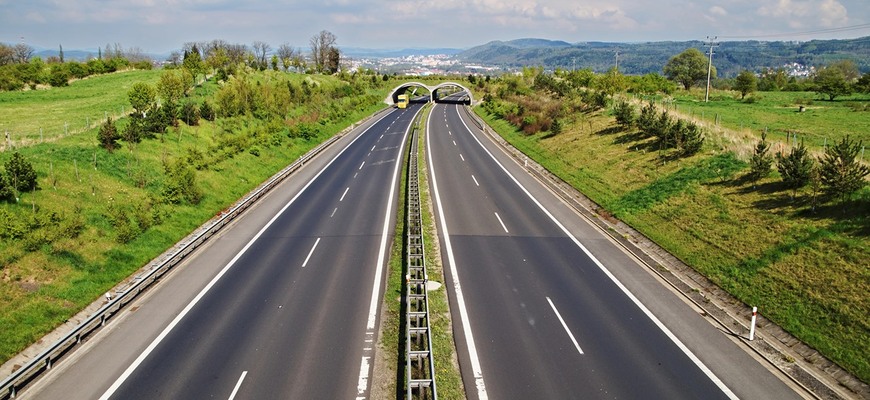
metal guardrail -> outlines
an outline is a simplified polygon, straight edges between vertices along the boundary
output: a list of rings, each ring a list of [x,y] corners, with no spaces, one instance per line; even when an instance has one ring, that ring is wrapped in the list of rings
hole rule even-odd
[[[32,359],[28,363],[11,374],[0,383],[0,399],[11,399],[16,397],[17,392],[41,374],[51,369],[53,364],[72,349],[81,343],[83,339],[106,324],[106,321],[115,315],[147,288],[224,227],[307,162],[360,124],[354,124],[311,150],[273,176],[233,205],[224,211],[177,244],[173,250],[154,260],[148,270],[135,276],[126,286],[116,290],[110,301],[83,322]],[[385,108],[362,121],[365,122],[391,108]]]
[[[435,382],[434,359],[432,352],[432,345],[427,284],[428,280],[425,264],[423,231],[419,187],[418,159],[417,155],[418,143],[417,137],[419,124],[419,119],[411,139],[407,185],[406,208],[406,283],[404,300],[405,310],[406,383],[407,399],[437,399],[437,391]]]

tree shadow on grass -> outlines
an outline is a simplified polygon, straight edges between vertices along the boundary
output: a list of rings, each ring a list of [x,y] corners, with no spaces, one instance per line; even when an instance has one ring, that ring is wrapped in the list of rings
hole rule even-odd
[[[838,201],[827,198],[820,198],[818,202],[820,204],[814,208],[809,206],[797,211],[796,215],[801,217],[818,221],[827,220],[836,221],[830,225],[828,229],[832,231],[849,235],[866,237],[870,236],[870,199],[866,198],[858,198],[843,202]],[[809,203],[811,199],[807,199],[804,203]]]
[[[598,130],[594,133],[597,135],[602,136],[610,135],[625,131],[625,128],[622,127],[617,125],[618,126],[610,126],[606,128]]]

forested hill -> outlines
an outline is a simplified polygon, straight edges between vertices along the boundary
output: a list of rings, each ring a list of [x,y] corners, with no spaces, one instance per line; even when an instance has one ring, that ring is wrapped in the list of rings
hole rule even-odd
[[[570,44],[565,42],[539,39],[521,39],[507,42],[496,41],[469,49],[456,56],[467,63],[475,63],[512,68],[527,66],[543,66],[549,69],[590,68],[598,72],[604,72],[615,65],[618,51],[619,70],[626,74],[660,73],[669,58],[691,47],[698,48],[706,54],[709,48],[701,41],[628,43],[592,42]],[[861,38],[841,40],[815,40],[803,42],[722,41],[714,52],[714,63],[721,77],[735,77],[743,68],[758,72],[765,68],[776,68],[795,63],[808,67],[826,65],[834,61],[849,59],[854,61],[862,73],[870,72],[870,36]]]

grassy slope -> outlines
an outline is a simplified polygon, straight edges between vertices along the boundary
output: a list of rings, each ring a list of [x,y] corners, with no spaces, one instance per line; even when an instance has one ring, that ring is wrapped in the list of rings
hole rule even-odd
[[[870,189],[863,190],[858,201],[849,204],[845,214],[839,206],[826,205],[815,213],[808,210],[808,191],[801,192],[793,202],[788,191],[782,191],[774,174],[754,187],[740,179],[748,167],[729,153],[722,153],[709,149],[691,158],[659,165],[655,151],[646,151],[650,143],[635,140],[631,132],[614,133],[612,117],[591,113],[556,137],[525,136],[504,121],[484,115],[488,123],[513,144],[613,213],[704,274],[747,304],[758,305],[762,313],[865,380],[870,380],[870,361],[865,354],[870,340],[870,269],[866,266],[870,255]]]
[[[68,87],[24,91],[0,92],[0,130],[8,131],[13,141],[24,140],[39,140],[41,128],[44,139],[53,139],[64,135],[66,123],[71,134],[85,130],[88,122],[94,126],[105,119],[106,114],[115,117],[123,115],[122,108],[127,112],[131,111],[126,95],[133,83],[137,82],[156,83],[162,71],[158,70],[142,71],[132,70],[90,77],[82,80],[73,81]]]
[[[199,127],[182,126],[179,131],[173,129],[161,139],[149,139],[136,146],[134,152],[126,145],[112,154],[96,147],[96,128],[52,142],[21,148],[20,152],[33,164],[38,173],[41,190],[23,195],[20,203],[0,203],[0,230],[8,234],[10,226],[25,222],[28,239],[21,240],[4,237],[0,241],[0,358],[6,360],[71,316],[134,271],[315,145],[334,133],[381,108],[384,104],[371,104],[368,108],[351,112],[345,119],[323,127],[321,135],[309,141],[287,138],[283,132],[257,141],[260,156],[244,151],[196,173],[198,185],[206,195],[199,205],[159,206],[149,208],[149,198],[160,195],[163,177],[162,160],[182,156],[190,147],[205,152],[225,134],[220,124],[203,122]],[[161,216],[162,222],[150,227],[126,244],[119,244],[116,239],[118,232],[107,215],[110,204],[134,216],[136,208]],[[90,78],[59,90],[74,90],[81,84],[89,84],[87,91],[112,93],[139,80],[150,81],[156,78],[152,70]],[[34,116],[57,106],[52,99],[57,95],[53,90],[33,92],[44,95],[44,100],[26,100]],[[52,239],[63,226],[81,226],[81,234]],[[313,77],[325,85],[340,84],[336,79],[329,77]],[[57,214],[49,223],[36,224],[29,221],[48,218],[52,211]],[[119,107],[127,102],[125,97],[110,101],[109,107]],[[214,93],[214,84],[208,84],[197,91],[201,93]],[[11,152],[0,153],[0,162],[7,160]],[[376,89],[377,96],[386,97],[385,89]],[[249,120],[247,127],[258,124]],[[302,75],[288,79],[305,79]]]

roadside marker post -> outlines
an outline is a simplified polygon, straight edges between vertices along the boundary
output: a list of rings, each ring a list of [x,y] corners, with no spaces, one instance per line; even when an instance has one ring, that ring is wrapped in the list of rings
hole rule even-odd
[[[754,340],[755,329],[756,325],[757,315],[757,307],[754,306],[752,309],[751,325],[750,326],[749,340],[752,341]]]

